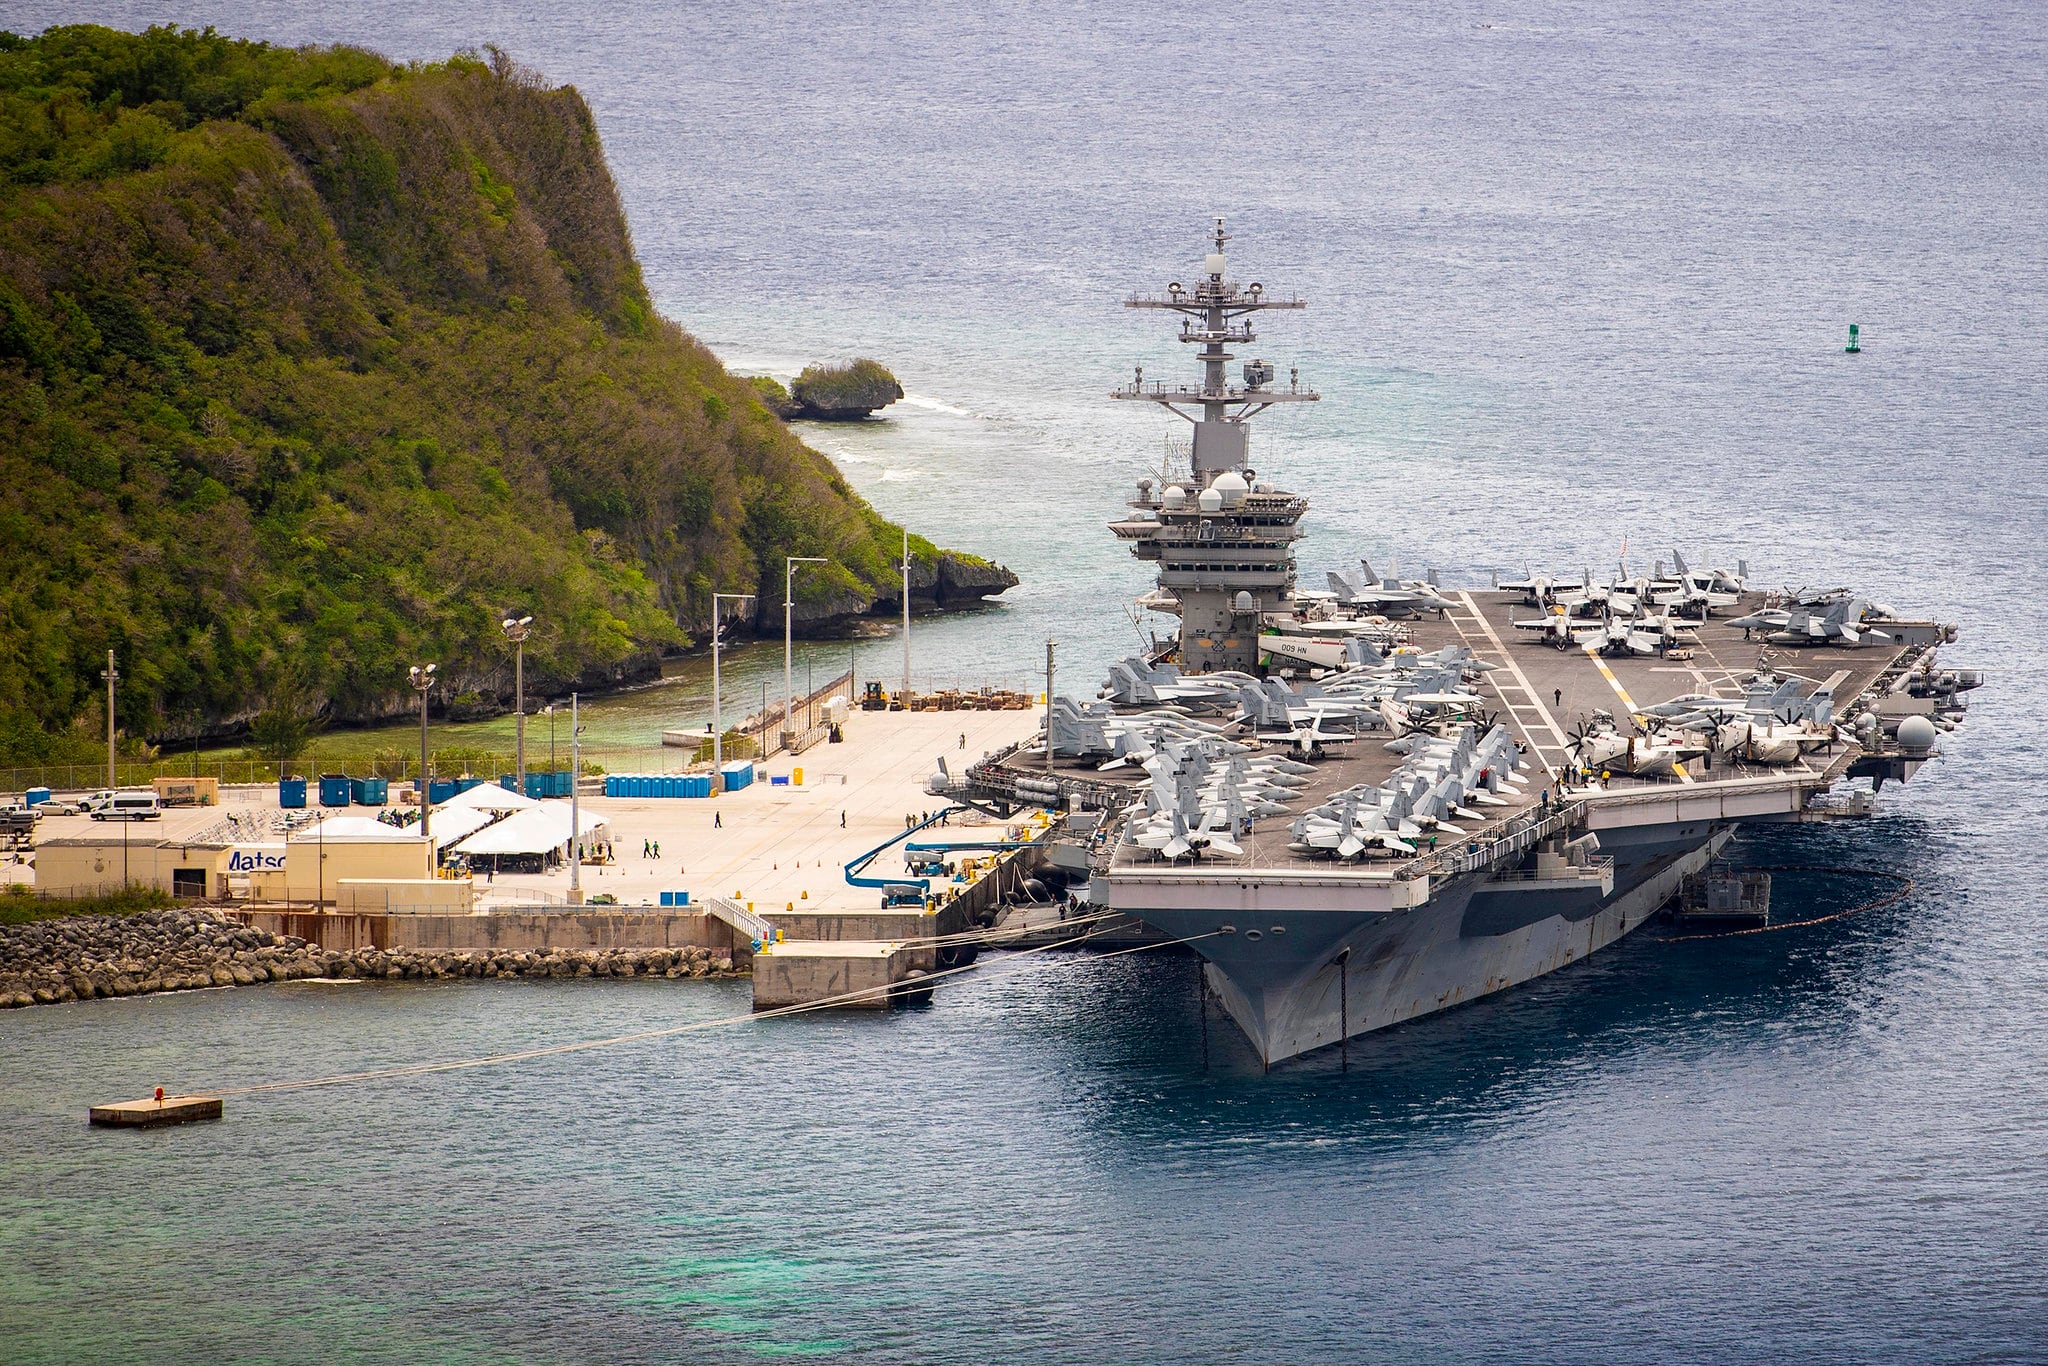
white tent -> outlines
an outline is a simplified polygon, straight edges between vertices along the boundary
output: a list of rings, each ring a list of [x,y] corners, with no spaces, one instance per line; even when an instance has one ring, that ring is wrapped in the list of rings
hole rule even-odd
[[[503,855],[540,854],[564,848],[570,840],[571,808],[568,802],[550,801],[537,803],[475,833],[456,846],[456,852],[472,855]],[[605,817],[584,810],[579,823],[581,837],[587,840],[609,828]]]
[[[431,830],[436,843],[443,848],[449,847],[492,822],[496,818],[492,811],[471,807],[446,806],[434,808],[431,814]]]
[[[369,817],[357,816],[328,816],[291,834],[288,839],[293,843],[338,842],[371,842],[419,839],[416,828],[401,829]]]
[[[323,820],[301,828],[289,837],[292,843],[369,843],[419,839],[418,821],[402,828],[368,817],[357,816],[329,816]],[[432,834],[437,847],[445,849],[494,820],[491,811],[459,808],[450,809],[436,808],[432,815]]]
[[[458,809],[472,809],[496,812],[512,812],[530,809],[540,805],[537,800],[507,789],[496,783],[484,783],[458,793],[446,801],[435,804],[435,810]]]

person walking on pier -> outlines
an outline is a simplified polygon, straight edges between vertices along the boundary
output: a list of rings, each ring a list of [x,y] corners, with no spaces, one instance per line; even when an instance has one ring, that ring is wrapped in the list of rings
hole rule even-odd
[[[722,828],[722,813],[714,812],[714,829]]]

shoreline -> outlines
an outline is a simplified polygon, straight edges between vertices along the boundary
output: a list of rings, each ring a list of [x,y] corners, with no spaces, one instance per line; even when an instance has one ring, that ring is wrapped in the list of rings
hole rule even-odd
[[[198,908],[103,916],[54,917],[0,928],[0,1009],[302,980],[451,980],[469,978],[662,978],[668,980],[729,980],[751,976],[729,957],[704,948],[487,950],[329,949],[296,937],[256,930],[218,911]]]

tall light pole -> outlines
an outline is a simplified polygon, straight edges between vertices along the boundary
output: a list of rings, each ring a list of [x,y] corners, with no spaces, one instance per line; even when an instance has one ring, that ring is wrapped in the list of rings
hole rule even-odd
[[[409,670],[409,679],[420,698],[421,740],[421,773],[419,785],[422,836],[427,842],[430,875],[434,870],[436,862],[430,835],[430,804],[428,790],[428,693],[434,685],[437,665],[431,663],[424,666],[414,665]]]
[[[910,618],[911,560],[907,529],[903,531],[902,586],[903,675],[902,680],[902,705],[907,709],[909,704],[911,669]]]
[[[827,563],[826,557],[786,557],[785,590],[785,707],[782,729],[785,737],[793,736],[792,636],[793,630],[793,575],[795,566],[800,563]]]
[[[1046,728],[1045,732],[1046,768],[1048,777],[1052,776],[1054,764],[1053,723],[1053,699],[1056,641],[1049,638],[1046,643]]]
[[[107,687],[107,787],[110,792],[117,788],[116,773],[115,708],[115,684],[119,677],[115,664],[115,651],[110,647],[107,653],[107,664],[103,674]]]
[[[572,691],[571,700],[572,738],[572,780],[571,784],[572,828],[570,837],[571,869],[570,904],[579,906],[582,902],[580,883],[580,724],[578,718],[578,695]]]
[[[756,596],[749,594],[713,594],[712,648],[714,669],[713,726],[714,771],[714,792],[722,792],[724,781],[722,758],[722,688],[721,673],[722,609],[720,605],[723,601],[750,601]]]
[[[517,785],[521,795],[526,795],[526,768],[524,754],[523,659],[523,645],[529,634],[533,618],[529,615],[517,618],[506,617],[500,624],[506,635],[515,645],[515,675],[516,757],[515,768]]]

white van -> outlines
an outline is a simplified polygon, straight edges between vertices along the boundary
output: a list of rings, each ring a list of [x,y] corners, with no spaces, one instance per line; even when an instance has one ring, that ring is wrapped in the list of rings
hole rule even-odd
[[[149,820],[159,818],[163,812],[159,798],[153,790],[134,790],[110,791],[102,790],[86,798],[80,805],[80,810],[96,820]]]

